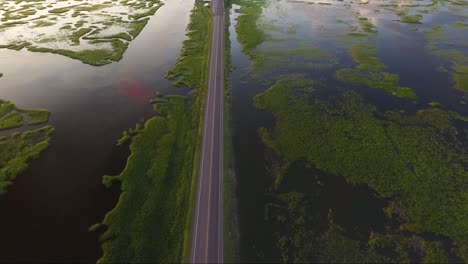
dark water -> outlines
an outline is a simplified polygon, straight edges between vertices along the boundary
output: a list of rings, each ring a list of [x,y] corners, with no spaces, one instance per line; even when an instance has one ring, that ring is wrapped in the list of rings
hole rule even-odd
[[[316,202],[317,206],[316,210],[322,215],[326,216],[330,209],[333,213],[334,222],[345,228],[351,237],[358,239],[366,239],[369,237],[361,237],[362,233],[368,235],[369,231],[384,232],[385,215],[382,209],[389,204],[385,200],[377,198],[376,194],[366,186],[362,185],[352,186],[344,178],[325,174],[317,169],[310,167],[305,161],[295,161],[285,174],[283,182],[278,190],[279,193],[294,192],[306,193],[317,196]]]
[[[363,16],[371,18],[378,28],[378,34],[373,38],[378,48],[378,59],[387,66],[385,71],[400,75],[400,86],[412,87],[418,98],[407,100],[402,100],[378,89],[345,85],[336,81],[334,74],[336,69],[356,66],[337,36],[347,32],[348,26],[340,27],[335,21],[339,19],[348,20],[352,13],[348,7],[336,8],[314,4],[307,4],[284,1],[266,1],[262,17],[259,21],[259,25],[267,25],[268,33],[275,38],[279,36],[287,40],[281,43],[286,47],[297,45],[296,37],[301,39],[302,43],[324,49],[338,57],[339,63],[329,70],[319,71],[273,69],[274,74],[263,73],[261,78],[251,75],[250,62],[242,52],[235,30],[237,13],[232,11],[230,32],[232,63],[235,68],[232,73],[232,110],[234,154],[238,187],[240,234],[240,256],[242,262],[270,262],[279,260],[279,250],[275,248],[274,228],[265,218],[265,206],[269,201],[269,193],[274,180],[270,175],[272,154],[261,141],[258,132],[259,127],[273,127],[274,119],[270,113],[256,109],[253,105],[253,97],[269,88],[270,84],[261,83],[262,77],[277,80],[282,75],[300,73],[319,81],[324,90],[319,92],[326,94],[332,94],[350,89],[356,90],[366,101],[376,106],[378,110],[402,109],[413,112],[426,107],[428,103],[434,101],[439,102],[447,109],[468,115],[468,107],[458,102],[463,98],[463,94],[453,88],[453,80],[449,74],[437,70],[441,61],[426,51],[424,35],[416,31],[414,25],[396,22],[396,15],[392,14],[379,15],[364,5],[352,5]],[[371,230],[376,231],[383,231],[387,222],[383,212],[388,202],[378,198],[373,191],[364,186],[352,186],[342,178],[326,174],[308,167],[303,163],[299,162],[290,168],[278,192],[297,191],[304,193],[319,193],[318,198],[321,204],[320,210],[332,209],[335,221],[349,231],[351,237],[366,241]],[[449,10],[427,15],[423,21],[423,27],[429,28],[440,23],[452,23],[456,19]],[[446,249],[450,248],[450,241],[444,237],[426,236],[429,241],[441,241]],[[284,28],[295,27],[294,36],[286,35]],[[461,260],[448,251],[451,262]],[[276,44],[267,43],[259,46],[260,50]],[[271,21],[283,28],[278,30],[270,26]],[[326,1],[334,4],[338,1]],[[232,10],[240,8],[235,5]]]
[[[0,80],[0,98],[11,101],[22,108],[46,108],[52,113],[49,124],[56,128],[50,148],[31,164],[27,171],[19,175],[6,194],[0,197],[0,224],[2,228],[0,243],[0,262],[95,262],[102,254],[97,241],[98,234],[87,232],[89,226],[102,220],[106,212],[114,207],[119,194],[118,187],[107,189],[101,184],[101,178],[104,174],[117,175],[124,167],[129,150],[115,145],[123,130],[134,127],[137,122],[142,122],[154,114],[149,101],[157,90],[163,93],[181,93],[185,91],[173,87],[164,77],[179,56],[181,46],[193,1],[174,0],[166,2],[150,20],[147,26],[131,44],[120,62],[100,67],[95,67],[58,55],[0,50],[0,72],[5,74]]]

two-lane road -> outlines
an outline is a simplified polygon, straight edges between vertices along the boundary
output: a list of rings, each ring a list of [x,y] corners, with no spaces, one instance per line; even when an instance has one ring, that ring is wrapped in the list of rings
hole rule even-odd
[[[223,117],[224,109],[223,105],[224,93],[223,85],[224,81],[224,62],[223,58],[224,48],[224,5],[222,0],[212,0],[213,28],[208,87],[206,98],[206,103],[204,125],[198,181],[197,200],[195,206],[193,233],[190,262],[195,263],[219,263],[223,262],[223,125]]]

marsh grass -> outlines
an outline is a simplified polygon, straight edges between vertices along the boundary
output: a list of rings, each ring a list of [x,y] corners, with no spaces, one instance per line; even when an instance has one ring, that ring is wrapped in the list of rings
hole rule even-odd
[[[45,123],[48,121],[50,114],[47,110],[41,109],[22,109],[17,107],[13,104],[11,102],[0,100],[0,131],[23,126],[24,125],[35,125]]]
[[[30,160],[38,158],[39,154],[49,147],[51,135],[54,131],[53,127],[47,126],[38,129],[22,133],[14,133],[9,136],[0,138],[0,195],[5,193],[8,186],[12,185],[15,178],[28,167],[28,163]]]
[[[103,223],[109,227],[101,237],[104,254],[98,263],[121,262],[180,262],[182,257],[184,234],[184,225],[187,218],[194,154],[197,127],[193,128],[191,105],[190,100],[182,97],[173,97],[165,103],[160,103],[156,106],[163,116],[155,117],[147,121],[144,127],[132,140],[130,147],[132,153],[127,162],[127,166],[118,178],[105,177],[104,182],[108,185],[114,180],[121,180],[122,194],[116,207],[106,215]]]
[[[100,237],[104,254],[97,263],[124,262],[168,263],[185,262],[190,244],[194,195],[196,191],[196,180],[198,173],[198,155],[200,144],[203,113],[199,110],[204,106],[207,83],[207,76],[211,34],[211,17],[202,3],[198,3],[192,13],[188,31],[189,39],[184,44],[178,66],[183,61],[197,61],[198,64],[189,63],[184,65],[186,70],[177,76],[183,79],[185,74],[189,75],[191,88],[197,90],[187,96],[165,96],[152,101],[155,109],[159,114],[146,122],[143,128],[138,127],[123,134],[119,144],[130,141],[131,154],[122,173],[117,176],[103,176],[103,183],[108,186],[117,181],[121,182],[122,193],[116,207],[106,215],[103,224],[109,228]],[[203,71],[194,75],[189,73]]]
[[[304,159],[321,171],[346,178],[351,184],[366,184],[377,192],[379,196],[391,200],[396,206],[388,207],[389,215],[400,221],[399,230],[418,233],[428,232],[448,237],[452,240],[458,255],[464,259],[468,259],[468,241],[465,235],[468,231],[468,216],[464,212],[468,211],[468,190],[463,183],[468,175],[464,168],[467,158],[467,146],[456,137],[461,133],[454,125],[455,120],[467,120],[455,113],[435,108],[422,109],[412,116],[398,111],[379,112],[371,105],[364,103],[360,96],[353,92],[349,92],[326,99],[317,99],[312,89],[304,89],[304,84],[312,81],[301,78],[294,81],[287,79],[279,81],[269,89],[254,98],[255,105],[261,109],[271,111],[277,120],[274,129],[262,129],[260,134],[266,146],[274,150],[283,160],[283,173],[293,161]]]
[[[399,86],[399,75],[384,72],[385,66],[377,59],[377,50],[366,44],[359,44],[352,47],[351,54],[354,60],[358,65],[354,68],[339,69],[336,73],[336,77],[341,81],[357,85],[363,85],[384,90],[395,96],[402,98],[414,98],[415,95],[411,88]]]

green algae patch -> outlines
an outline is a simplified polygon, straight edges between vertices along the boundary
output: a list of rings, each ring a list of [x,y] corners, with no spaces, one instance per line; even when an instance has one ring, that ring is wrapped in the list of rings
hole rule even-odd
[[[341,69],[336,72],[336,77],[343,82],[359,85],[363,85],[384,90],[395,96],[402,98],[414,98],[415,95],[411,88],[399,86],[399,75],[384,72],[385,66],[377,59],[377,50],[366,44],[357,44],[352,49],[351,54],[355,62],[358,64],[356,68],[349,68]]]
[[[341,95],[322,99],[317,97],[308,83],[303,90],[303,83],[313,81],[301,79],[299,85],[286,79],[278,82],[265,92],[255,96],[254,101],[258,108],[271,111],[277,121],[273,129],[262,128],[260,134],[266,146],[274,150],[283,160],[281,167],[284,172],[293,161],[305,160],[319,170],[329,174],[341,176],[352,184],[365,184],[377,192],[380,197],[388,199],[396,205],[388,209],[390,214],[401,220],[399,229],[411,232],[420,233],[428,232],[448,237],[452,240],[458,255],[464,259],[468,260],[468,214],[468,190],[466,184],[467,175],[466,166],[468,146],[457,138],[462,133],[454,125],[454,120],[465,120],[456,114],[436,108],[423,109],[412,115],[402,113],[398,111],[378,112],[375,107],[366,103],[355,92],[347,92]]]
[[[211,28],[212,26],[211,11],[209,7],[205,7],[201,2],[192,10],[191,21],[188,27],[188,31],[187,35],[189,38],[183,42],[183,51],[175,66],[167,73],[166,78],[170,80],[174,80],[174,85],[178,86],[182,85],[192,89],[202,88],[199,86],[204,84],[203,80],[207,78],[206,76],[211,46]]]
[[[51,135],[54,131],[53,127],[47,126],[42,128],[22,133],[14,133],[9,136],[4,137],[0,137],[0,195],[5,193],[8,187],[13,184],[14,179],[22,172],[27,169],[29,161],[38,158],[39,154],[49,147]]]

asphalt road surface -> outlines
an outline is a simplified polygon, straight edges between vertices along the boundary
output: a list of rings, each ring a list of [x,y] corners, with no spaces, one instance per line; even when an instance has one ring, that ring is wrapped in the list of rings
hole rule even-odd
[[[224,76],[223,78],[224,68],[223,54],[224,48],[224,5],[222,0],[212,0],[213,29],[209,78],[207,94],[202,145],[199,172],[197,199],[195,209],[192,244],[190,261],[193,263],[219,263],[223,262],[223,110],[224,88],[223,90]]]

